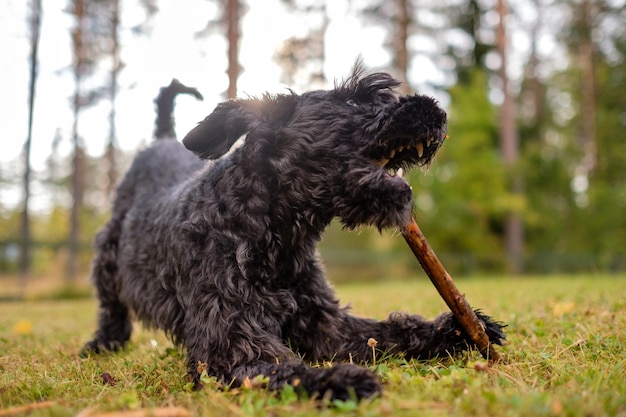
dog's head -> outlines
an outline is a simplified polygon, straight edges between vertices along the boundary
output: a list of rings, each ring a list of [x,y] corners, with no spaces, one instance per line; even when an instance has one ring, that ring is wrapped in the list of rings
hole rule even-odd
[[[412,195],[411,188],[402,176],[403,171],[418,166],[427,166],[443,143],[446,131],[446,114],[432,98],[419,95],[399,96],[394,90],[400,83],[386,73],[365,73],[358,64],[349,78],[327,91],[313,91],[300,95],[290,94],[224,102],[182,140],[186,147],[202,158],[216,159],[225,154],[242,135],[247,134],[241,150],[242,155],[252,159],[264,176],[272,177],[274,193],[290,193],[295,206],[300,199],[321,213],[339,217],[346,227],[353,228],[362,224],[374,225],[380,228],[404,225],[410,218]]]

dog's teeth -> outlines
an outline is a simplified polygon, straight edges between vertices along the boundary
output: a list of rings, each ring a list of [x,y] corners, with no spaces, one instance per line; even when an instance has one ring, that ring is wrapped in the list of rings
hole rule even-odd
[[[391,159],[395,156],[396,152],[396,150],[391,150],[388,155],[388,158]]]
[[[430,146],[432,142],[432,138],[428,138],[426,141],[426,147],[430,147]]]
[[[401,167],[397,169],[396,174],[397,177],[403,178],[404,174],[404,172],[403,167],[402,169]]]
[[[381,166],[383,167],[388,163],[390,159],[384,158],[383,158],[379,161]]]
[[[420,158],[422,157],[424,152],[424,148],[422,143],[418,143],[416,146],[416,148],[418,155]]]
[[[406,148],[403,146],[401,146],[397,148],[397,152],[400,152],[404,150]]]

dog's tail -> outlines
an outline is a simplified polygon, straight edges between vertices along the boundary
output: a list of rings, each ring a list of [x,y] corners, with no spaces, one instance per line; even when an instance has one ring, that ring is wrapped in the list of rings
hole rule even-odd
[[[157,108],[157,116],[155,124],[155,131],[154,135],[157,140],[162,139],[176,138],[176,134],[174,128],[175,124],[174,115],[175,99],[178,94],[185,94],[192,95],[199,100],[203,100],[203,96],[196,88],[186,86],[176,79],[173,79],[169,86],[161,88],[158,96],[155,100]]]

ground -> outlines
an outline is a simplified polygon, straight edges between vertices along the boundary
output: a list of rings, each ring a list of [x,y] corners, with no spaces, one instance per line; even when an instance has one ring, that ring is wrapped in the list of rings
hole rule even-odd
[[[236,390],[225,390],[208,378],[204,391],[194,392],[187,381],[184,358],[160,332],[142,330],[134,334],[131,345],[123,352],[90,359],[78,359],[77,352],[95,329],[95,299],[0,302],[0,415],[73,416],[81,412],[89,416],[115,411],[119,417],[164,412],[181,415],[266,416],[324,416],[328,415],[383,416],[490,416],[626,416],[626,300],[626,276],[590,275],[582,276],[456,279],[457,285],[473,306],[481,308],[508,324],[508,345],[498,349],[507,362],[488,368],[478,352],[456,359],[421,362],[385,358],[384,352],[377,352],[377,363],[371,366],[385,384],[383,397],[357,404],[351,401],[322,406],[310,400],[297,398],[289,388],[277,394],[254,387],[254,382]],[[431,318],[446,308],[427,278],[421,275],[410,281],[341,285],[337,290],[343,302],[350,303],[357,314],[383,318],[392,310],[416,312]]]

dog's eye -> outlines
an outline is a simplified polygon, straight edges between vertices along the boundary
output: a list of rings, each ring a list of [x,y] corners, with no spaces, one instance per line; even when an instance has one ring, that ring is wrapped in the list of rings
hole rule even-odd
[[[350,99],[346,101],[346,104],[353,107],[357,107],[358,106],[356,102],[354,100]]]

